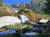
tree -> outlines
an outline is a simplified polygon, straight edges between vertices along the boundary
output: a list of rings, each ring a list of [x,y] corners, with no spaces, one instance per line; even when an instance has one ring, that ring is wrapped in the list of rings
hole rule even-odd
[[[21,5],[21,10],[25,10],[24,9]]]
[[[29,7],[25,5],[25,8],[28,9],[29,9]]]
[[[47,0],[45,11],[46,14],[50,14],[50,0]]]
[[[36,8],[34,3],[33,7],[35,8],[33,10],[36,14]]]
[[[4,3],[3,4],[4,0],[0,0],[0,7],[3,7]]]

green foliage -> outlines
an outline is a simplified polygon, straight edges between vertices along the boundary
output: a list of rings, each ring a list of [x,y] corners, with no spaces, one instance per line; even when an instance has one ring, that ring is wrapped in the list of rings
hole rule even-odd
[[[31,13],[27,12],[29,13],[25,13],[22,15],[29,15]]]
[[[15,15],[19,16],[21,14],[19,13],[15,13]]]
[[[21,11],[24,11],[23,7],[20,12],[17,13],[14,14],[18,16],[21,15],[28,15],[28,13],[23,13],[25,14],[21,13]]]
[[[7,28],[12,28],[12,29],[16,28],[20,28],[26,25],[30,25],[28,24],[24,24],[20,23],[22,24],[14,26],[10,26]]]
[[[48,14],[39,14],[39,17],[50,17],[50,15]]]
[[[28,9],[30,8],[25,5],[25,8]]]
[[[36,14],[36,8],[34,4],[33,8],[34,6],[33,10]]]
[[[20,37],[21,36],[21,32],[15,32],[17,33],[13,34],[13,37]]]
[[[47,0],[45,12],[47,13],[45,14],[50,14],[50,0]]]
[[[21,10],[24,10],[23,6],[22,8],[21,6]]]
[[[24,33],[30,30],[30,28],[23,28],[22,31],[22,33]]]
[[[5,0],[0,0],[0,6],[1,8],[4,4],[3,1]]]

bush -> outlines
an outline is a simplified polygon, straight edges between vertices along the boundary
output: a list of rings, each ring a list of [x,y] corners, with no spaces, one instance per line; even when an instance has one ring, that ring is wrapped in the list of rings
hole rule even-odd
[[[30,30],[30,28],[23,28],[22,31],[22,33],[24,33]]]
[[[7,8],[0,8],[0,17],[3,16],[12,16],[12,15],[8,10]]]
[[[21,32],[15,32],[17,33],[13,34],[13,37],[20,37],[21,36]]]

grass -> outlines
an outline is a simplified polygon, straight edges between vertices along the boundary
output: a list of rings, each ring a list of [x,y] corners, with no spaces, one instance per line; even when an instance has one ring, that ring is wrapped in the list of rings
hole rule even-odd
[[[39,17],[50,17],[50,15],[46,14],[39,14]]]
[[[12,29],[16,28],[20,28],[26,25],[30,25],[28,24],[23,24],[21,23],[20,25],[12,26],[7,27]],[[1,28],[0,31],[6,30],[6,28]]]
[[[8,28],[20,28],[26,25],[29,25],[27,24],[23,24],[21,23],[20,25],[12,26],[13,27],[9,26]]]
[[[0,32],[5,30],[5,28],[1,28],[0,31]]]

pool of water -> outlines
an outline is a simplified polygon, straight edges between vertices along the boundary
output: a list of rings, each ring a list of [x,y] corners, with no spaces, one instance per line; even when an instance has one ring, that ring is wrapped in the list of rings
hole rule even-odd
[[[0,31],[0,35],[11,34],[16,33],[16,31],[15,30],[21,29],[19,28],[15,28],[15,29],[11,29],[5,30],[1,32]]]

